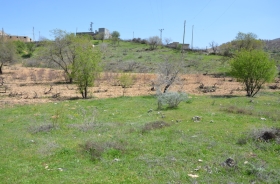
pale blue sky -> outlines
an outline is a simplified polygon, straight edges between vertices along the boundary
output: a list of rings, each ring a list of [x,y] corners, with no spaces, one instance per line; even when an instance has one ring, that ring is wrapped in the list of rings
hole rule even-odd
[[[90,22],[93,22],[93,29],[106,28],[111,32],[115,30],[120,32],[122,39],[132,39],[134,31],[134,37],[138,37],[147,39],[152,36],[160,36],[160,29],[164,29],[162,32],[162,38],[171,38],[173,41],[182,42],[183,36],[184,20],[186,20],[185,43],[191,43],[192,37],[192,27],[194,24],[194,32],[193,43],[194,47],[204,48],[209,45],[209,42],[214,41],[220,44],[233,40],[238,32],[253,32],[261,39],[271,39],[280,38],[280,0],[184,0],[108,0],[106,1],[96,0],[5,0],[0,0],[0,13],[1,17],[0,21],[0,25],[6,33],[13,35],[28,36],[33,39],[33,26],[34,30],[35,40],[38,40],[39,35],[51,39],[50,31],[57,28],[69,32],[81,32],[88,31],[90,26]]]

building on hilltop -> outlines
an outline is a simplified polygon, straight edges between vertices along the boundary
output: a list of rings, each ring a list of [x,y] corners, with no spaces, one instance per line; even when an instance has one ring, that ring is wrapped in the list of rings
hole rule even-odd
[[[87,35],[94,36],[98,34],[102,34],[104,35],[104,39],[109,39],[111,36],[109,30],[105,28],[99,28],[98,32],[97,30],[94,32],[77,32],[76,35]]]
[[[166,45],[167,47],[172,48],[178,48],[179,45],[183,47],[183,50],[187,50],[190,49],[189,46],[189,44],[181,44],[178,42],[172,42],[174,43],[170,43]]]
[[[32,39],[27,36],[17,36],[6,34],[4,31],[0,31],[0,35],[4,41],[17,41],[28,42],[32,42]]]

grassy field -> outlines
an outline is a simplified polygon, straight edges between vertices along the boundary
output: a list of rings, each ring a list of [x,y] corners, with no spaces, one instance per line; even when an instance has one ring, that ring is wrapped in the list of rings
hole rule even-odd
[[[182,102],[177,109],[169,109],[157,110],[157,101],[154,96],[126,97],[96,100],[75,100],[43,104],[22,106],[0,109],[0,155],[0,177],[1,183],[253,183],[280,183],[280,142],[279,138],[280,130],[274,127],[280,127],[280,93],[259,93],[257,98],[212,96],[190,96],[188,102]],[[276,137],[270,141],[265,141],[261,138],[265,132],[274,132]],[[198,116],[197,121],[192,120],[194,116]]]

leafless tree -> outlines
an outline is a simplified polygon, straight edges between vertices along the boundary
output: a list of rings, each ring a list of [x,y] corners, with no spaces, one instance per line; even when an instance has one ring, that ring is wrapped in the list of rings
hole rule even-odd
[[[155,87],[158,93],[166,93],[171,86],[175,83],[180,81],[180,74],[183,73],[183,67],[182,62],[175,59],[171,58],[167,56],[167,57],[162,58],[165,60],[164,62],[159,64],[158,71],[158,76],[156,81],[155,82]]]
[[[218,48],[218,44],[215,42],[213,41],[209,43],[210,48],[212,49],[214,54],[217,54]]]
[[[165,38],[164,40],[167,46],[169,43],[171,43],[172,39],[170,38]]]
[[[157,48],[157,46],[162,44],[161,39],[157,36],[152,36],[154,37],[150,37],[148,40],[148,44],[150,45],[150,49],[153,50]]]

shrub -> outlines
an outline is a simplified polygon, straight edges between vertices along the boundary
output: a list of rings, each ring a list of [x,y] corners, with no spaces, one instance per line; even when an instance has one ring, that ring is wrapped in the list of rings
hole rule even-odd
[[[188,97],[186,93],[180,92],[165,92],[167,93],[162,93],[158,95],[157,94],[158,105],[158,109],[161,109],[163,105],[167,105],[169,109],[170,108],[174,108],[178,107],[179,104],[183,101],[187,101]]]
[[[146,124],[145,125],[142,129],[142,133],[148,132],[152,130],[158,129],[162,129],[162,128],[170,126],[169,124],[163,121],[157,121],[153,122],[150,122]]]
[[[122,88],[127,88],[132,86],[130,85],[133,85],[134,80],[134,76],[133,76],[129,74],[121,74],[121,76],[119,78],[120,86],[121,84]]]
[[[263,51],[257,50],[253,50],[249,51],[245,50],[241,50],[241,51],[237,53],[233,59],[232,59],[230,64],[231,68],[230,72],[233,77],[235,77],[241,82],[245,85],[245,89],[247,93],[247,96],[252,97],[254,97],[258,92],[261,88],[265,82],[269,82],[273,80],[276,75],[276,70],[275,63],[274,61],[270,59],[269,55]]]

